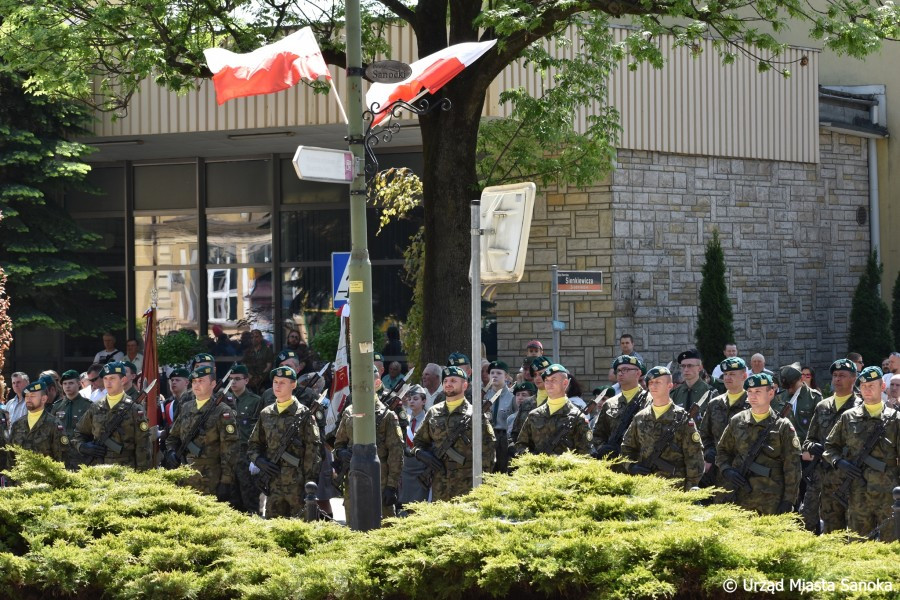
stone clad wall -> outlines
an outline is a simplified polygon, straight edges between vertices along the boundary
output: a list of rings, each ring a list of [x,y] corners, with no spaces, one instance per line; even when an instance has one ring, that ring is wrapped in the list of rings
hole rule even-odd
[[[618,351],[617,336],[625,331],[635,336],[637,350],[652,364],[664,364],[693,344],[705,243],[717,227],[725,252],[738,348],[745,359],[759,350],[772,368],[798,359],[820,370],[845,353],[852,295],[869,250],[868,224],[857,225],[857,208],[868,207],[868,180],[865,139],[820,131],[821,163],[807,164],[675,155],[621,150],[610,184],[581,190],[545,189],[539,195],[534,215],[525,276],[520,284],[500,286],[496,292],[499,357],[518,365],[528,339],[541,338],[548,356],[553,351],[550,324],[550,265],[556,263],[563,269],[598,269],[604,271],[605,285],[602,294],[561,294],[559,314],[569,329],[562,334],[561,359],[589,387],[606,382],[610,360]]]

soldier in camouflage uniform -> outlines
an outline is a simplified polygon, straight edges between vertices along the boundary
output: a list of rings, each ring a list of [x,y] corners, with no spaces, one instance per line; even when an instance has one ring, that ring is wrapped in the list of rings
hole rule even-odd
[[[91,401],[80,394],[80,377],[78,372],[74,370],[69,370],[62,373],[60,380],[63,393],[52,407],[48,407],[64,428],[66,439],[70,441],[74,438],[75,428],[82,417],[91,406]],[[85,457],[78,452],[72,443],[65,444],[64,461],[67,469],[75,470],[85,462]]]
[[[854,407],[842,414],[826,439],[823,460],[832,465],[840,474],[840,479],[852,478],[847,498],[848,503],[847,518],[849,528],[860,535],[867,536],[892,516],[892,490],[898,483],[898,461],[900,457],[900,418],[897,411],[883,404],[881,395],[885,387],[880,368],[871,366],[863,369],[856,381],[864,403]],[[863,448],[874,434],[878,436],[878,440],[867,456],[862,456]],[[890,523],[883,533],[888,534],[893,527]],[[883,422],[885,430],[879,434],[877,430]]]
[[[750,374],[744,384],[750,409],[743,411],[732,417],[718,444],[716,462],[723,476],[737,492],[734,501],[744,508],[763,514],[781,514],[791,512],[794,500],[797,496],[801,474],[800,453],[800,442],[789,420],[779,417],[770,407],[775,395],[775,385],[769,373]],[[761,435],[766,435],[765,443],[745,475],[739,471]]]
[[[217,404],[212,395],[216,385],[215,372],[212,367],[204,366],[195,369],[191,375],[191,386],[196,399],[184,407],[172,427],[166,441],[166,467],[176,468],[184,458],[195,472],[184,483],[201,492],[214,495],[221,501],[227,501],[232,497],[234,482],[234,470],[240,450],[240,441],[233,409],[224,402]],[[187,452],[179,453],[185,445]],[[198,423],[202,423],[198,430]]]
[[[508,417],[507,426],[510,453],[514,453],[514,445],[516,440],[529,413],[537,407],[535,397],[537,393],[537,388],[531,381],[519,382],[514,386],[512,391],[515,397],[516,408],[516,412]]]
[[[24,391],[27,411],[26,416],[13,423],[9,443],[46,456],[58,461],[64,461],[64,452],[70,441],[66,435],[62,426],[50,410],[45,410],[49,398],[48,387],[56,384],[51,380],[38,379],[27,386]]]
[[[314,390],[297,382],[293,392],[294,397],[306,408],[315,411],[314,417],[319,428],[323,429],[325,416],[316,403],[317,395]],[[276,368],[282,366],[291,368],[296,373],[298,373],[300,364],[299,356],[294,350],[284,349],[276,357]],[[275,394],[273,388],[265,390],[262,396],[262,402],[264,408],[275,403]]]
[[[843,478],[841,473],[835,470],[830,463],[821,459],[825,449],[826,438],[842,415],[862,401],[854,394],[853,388],[857,375],[856,365],[848,359],[844,358],[835,361],[830,368],[834,394],[818,403],[812,416],[807,435],[802,448],[805,456],[816,464],[808,473],[807,487],[800,510],[803,517],[805,527],[810,531],[817,532],[820,527],[820,519],[824,526],[822,532],[826,533],[847,529],[847,510],[834,496],[834,492],[838,489]]]
[[[717,444],[732,417],[742,411],[749,409],[744,383],[747,377],[747,369],[745,361],[738,357],[730,357],[722,361],[719,366],[726,392],[713,398],[707,403],[699,429],[704,451],[705,473],[701,480],[701,487],[724,487],[726,483],[716,467]]]
[[[674,403],[670,398],[669,394],[673,387],[671,372],[666,367],[658,366],[649,370],[645,378],[653,403],[638,412],[627,429],[621,448],[621,456],[626,459],[626,470],[632,475],[646,475],[655,474],[682,482],[684,490],[688,490],[697,486],[703,473],[703,458],[701,437],[689,412]]]
[[[581,411],[568,400],[566,393],[569,383],[569,373],[561,364],[552,364],[543,371],[542,377],[549,399],[540,406],[529,413],[514,445],[516,455],[526,452],[558,455],[568,450],[580,454],[590,454],[592,434]]]
[[[806,440],[811,420],[817,405],[822,399],[821,393],[808,387],[802,380],[802,372],[800,363],[796,362],[780,368],[779,377],[781,390],[773,402],[773,409],[778,415],[789,419],[794,427],[801,442]],[[794,505],[799,508],[805,495],[807,484],[806,478],[801,478],[799,496]],[[801,455],[802,465],[805,471],[812,460],[811,456],[805,453]]]
[[[262,471],[271,478],[270,493],[266,499],[265,518],[302,516],[305,509],[305,482],[317,480],[321,464],[321,443],[319,429],[313,416],[293,395],[297,382],[296,372],[291,367],[278,367],[271,371],[275,402],[261,410],[259,419],[250,436],[248,447],[248,458]],[[287,445],[285,454],[275,461],[272,456],[284,441],[283,436],[293,422],[299,422],[300,427]]]
[[[381,401],[375,398],[375,407],[376,446],[381,469],[382,517],[395,516],[395,506],[398,502],[404,450],[403,434],[395,413],[387,408]],[[340,469],[347,469],[352,458],[353,432],[352,405],[343,411],[337,430],[334,447],[334,455],[340,459],[335,461]],[[349,485],[344,485],[344,503],[345,511],[350,512]]]
[[[468,386],[468,377],[460,367],[451,366],[443,368],[442,379],[446,400],[433,406],[426,414],[424,421],[415,433],[413,455],[435,471],[432,483],[433,500],[447,500],[466,493],[472,489],[473,472],[471,467],[473,450],[470,437],[471,428],[472,406],[465,398],[464,394]],[[489,421],[485,418],[482,422],[482,467],[484,472],[492,472],[495,455],[495,437]],[[440,450],[448,442],[452,442],[444,456],[439,456]],[[465,428],[460,427],[465,420],[469,423]]]
[[[143,407],[133,402],[124,392],[124,383],[127,367],[119,361],[105,364],[101,373],[107,394],[102,400],[92,404],[77,425],[72,442],[78,451],[88,459],[89,464],[113,464],[129,466],[138,470],[145,470],[151,468],[151,437],[149,424]],[[107,423],[117,418],[121,410],[128,414],[115,431],[107,432]],[[101,441],[104,436],[108,436],[108,441],[105,445]]]
[[[705,405],[711,397],[715,395],[715,390],[699,377],[703,368],[700,352],[695,349],[690,349],[679,354],[678,361],[685,381],[674,389],[670,395],[674,404],[689,412],[692,418],[699,424],[701,417],[701,411],[705,410]]]
[[[244,364],[234,364],[230,376],[231,386],[228,396],[228,402],[234,409],[240,441],[239,452],[235,465],[234,473],[236,485],[236,490],[232,497],[232,504],[239,510],[252,513],[259,513],[260,495],[249,469],[248,444],[251,433],[258,420],[262,405],[262,399],[247,388],[249,380],[249,370]]]
[[[620,451],[621,439],[613,439],[619,429],[623,435],[630,422],[622,424],[622,419],[626,414],[632,402],[637,402],[636,409],[633,414],[646,407],[650,402],[649,394],[639,386],[640,379],[646,372],[646,367],[641,359],[631,355],[622,355],[613,360],[612,367],[622,391],[618,394],[606,401],[600,410],[593,433],[593,440],[599,457],[613,457],[618,455]]]

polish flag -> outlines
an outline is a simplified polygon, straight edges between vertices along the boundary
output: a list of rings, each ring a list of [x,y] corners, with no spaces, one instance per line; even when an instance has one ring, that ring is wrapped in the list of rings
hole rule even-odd
[[[208,66],[214,74],[213,79],[218,105],[234,98],[273,93],[287,89],[297,84],[304,78],[314,81],[323,77],[331,81],[331,76],[311,28],[306,27],[276,42],[246,54],[237,54],[224,49],[214,48],[203,50]]]
[[[350,307],[348,303],[339,308],[338,314],[340,321],[340,334],[337,353],[334,363],[334,376],[332,384],[331,399],[326,419],[325,431],[326,435],[338,427],[339,421],[347,400],[350,395],[350,369],[347,343],[349,328],[349,321]]]
[[[382,110],[375,114],[374,125],[390,117],[390,110],[384,110],[392,103],[399,100],[411,103],[427,93],[434,93],[483,55],[496,44],[496,39],[485,42],[474,42],[455,44],[412,63],[412,74],[407,79],[395,84],[376,83],[371,85],[366,95],[366,104],[370,107],[376,102]]]

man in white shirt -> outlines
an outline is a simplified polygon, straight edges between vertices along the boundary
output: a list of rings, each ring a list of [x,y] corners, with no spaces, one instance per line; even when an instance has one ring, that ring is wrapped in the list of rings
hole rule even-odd
[[[102,338],[105,349],[97,353],[94,358],[94,363],[98,363],[102,365],[112,362],[121,361],[125,357],[124,353],[116,348],[116,339],[112,333],[107,332],[103,334]]]
[[[106,396],[106,392],[101,375],[103,365],[96,363],[90,366],[87,371],[88,380],[91,385],[78,393],[91,400],[92,404],[100,401]]]
[[[11,385],[13,393],[6,402],[5,409],[8,414],[7,424],[9,433],[11,431],[13,423],[27,414],[27,410],[25,403],[24,390],[30,382],[28,375],[23,372],[16,372],[11,375]]]
[[[132,363],[141,369],[143,364],[143,355],[139,350],[139,342],[133,338],[126,342],[126,360]]]
[[[723,352],[724,352],[725,359],[735,357],[738,355],[738,349],[735,343],[729,343],[725,345]],[[721,362],[714,367],[711,377],[715,380],[722,380],[722,371],[720,366]],[[750,371],[748,368],[747,374],[750,375]]]
[[[440,366],[434,363],[428,363],[424,369],[421,378],[421,385],[425,388],[426,396],[426,400],[424,409],[426,412],[433,406],[435,398],[442,390],[441,385],[441,374],[442,370]]]

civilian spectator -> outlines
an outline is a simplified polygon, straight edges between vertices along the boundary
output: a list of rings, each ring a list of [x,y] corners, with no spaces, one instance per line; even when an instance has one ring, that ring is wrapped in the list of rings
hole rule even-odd
[[[400,332],[398,327],[392,325],[387,328],[387,341],[382,350],[382,355],[387,356],[390,358],[397,358],[403,356],[403,350],[400,338]]]
[[[727,358],[736,357],[738,354],[738,349],[735,343],[729,343],[725,345],[723,351],[724,357]],[[722,372],[719,364],[716,365],[712,373],[712,380],[722,380]],[[748,373],[749,376],[749,370]]]
[[[108,332],[103,334],[102,339],[104,345],[104,349],[96,354],[93,362],[98,363],[102,365],[111,362],[120,361],[124,358],[125,354],[116,348],[116,338],[112,333]]]
[[[400,504],[429,500],[429,490],[417,479],[426,469],[425,463],[413,457],[412,452],[414,435],[423,422],[426,413],[425,404],[427,400],[426,389],[419,385],[412,387],[406,396],[407,404],[410,410],[410,420],[404,436],[404,453],[401,473]]]
[[[526,349],[525,356],[529,358],[534,358],[543,355],[543,348],[542,343],[538,340],[532,340],[527,344]]]
[[[400,363],[396,361],[394,361],[389,364],[388,370],[388,374],[383,377],[382,380],[383,386],[385,390],[391,390],[403,378],[402,367]]]
[[[288,332],[286,340],[286,348],[293,350],[299,354],[299,349],[302,339],[299,331],[293,329]]]
[[[5,409],[8,415],[7,429],[7,433],[11,432],[13,423],[27,414],[27,409],[25,405],[25,400],[24,391],[30,382],[28,375],[23,372],[14,372],[11,376],[12,393],[7,400],[5,405]]]
[[[264,341],[262,333],[258,328],[251,331],[251,347],[245,351],[241,361],[248,369],[250,377],[250,381],[248,385],[254,392],[259,394],[264,388],[268,378],[268,374],[272,369],[274,358],[274,352]]]
[[[751,374],[756,374],[765,373],[774,376],[773,372],[765,368],[766,360],[764,356],[760,353],[755,353],[751,358],[750,364],[750,368]]]
[[[643,362],[642,356],[634,350],[634,337],[630,334],[626,333],[621,335],[619,340],[621,355],[634,356]],[[618,380],[614,370],[610,368],[608,376],[610,382],[614,383],[616,393],[619,393]]]
[[[440,366],[435,363],[428,363],[424,369],[421,378],[421,383],[425,390],[426,397],[424,410],[427,411],[433,406],[435,397],[441,392],[441,378],[442,370]]]
[[[141,369],[143,364],[143,355],[140,351],[139,343],[137,339],[134,338],[127,340],[126,345],[125,359],[131,362]]]
[[[815,373],[814,369],[810,366],[804,365],[801,369],[803,382],[811,389],[821,391],[817,384]]]
[[[587,406],[583,396],[583,391],[580,384],[571,372],[569,374],[569,383],[566,394],[570,402],[583,412]]]
[[[856,365],[858,374],[859,372],[860,374],[865,367],[861,354],[854,352],[849,352],[846,358],[848,359]]]
[[[893,352],[887,357],[888,367],[884,372],[885,373],[883,379],[886,386],[890,384],[891,375],[900,375],[900,352]]]
[[[900,408],[900,375],[891,375],[887,392],[887,401],[888,405],[895,409]]]
[[[98,402],[104,398],[106,393],[102,378],[100,375],[103,365],[94,362],[87,370],[88,380],[90,384],[90,388],[83,389],[80,393],[94,403]]]

